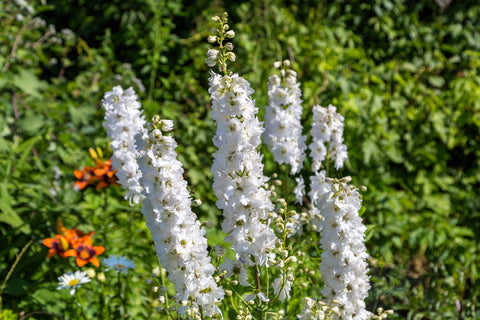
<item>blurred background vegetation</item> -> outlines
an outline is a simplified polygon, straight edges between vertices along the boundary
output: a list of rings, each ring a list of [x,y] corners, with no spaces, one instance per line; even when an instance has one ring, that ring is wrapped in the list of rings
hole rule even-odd
[[[209,118],[208,69],[204,62],[210,17],[227,11],[236,34],[235,41],[237,59],[231,69],[245,76],[255,90],[254,97],[261,113],[267,101],[266,83],[274,61],[287,58],[292,61],[303,89],[305,134],[311,121],[310,111],[314,104],[334,104],[345,117],[345,140],[349,154],[347,165],[337,176],[350,175],[355,185],[365,185],[364,202],[373,289],[367,301],[370,310],[378,305],[396,310],[391,319],[480,319],[479,233],[480,227],[480,3],[473,1],[436,2],[427,0],[320,1],[306,0],[220,1],[136,0],[130,1],[48,0],[27,2],[0,0],[0,232],[2,244],[0,251],[0,277],[2,284],[16,256],[31,238],[36,241],[20,261],[3,292],[3,307],[27,314],[36,310],[56,311],[54,304],[63,304],[45,283],[53,283],[68,262],[45,261],[46,250],[40,240],[54,235],[58,218],[71,228],[77,225],[96,230],[96,238],[110,245],[112,254],[128,254],[145,265],[155,266],[155,254],[138,208],[130,208],[122,199],[121,190],[74,192],[72,188],[74,170],[93,163],[88,154],[88,147],[101,147],[108,156],[108,139],[103,128],[102,95],[116,85],[131,86],[138,92],[148,118],[155,114],[174,120],[179,155],[195,195],[204,201],[199,216],[218,225],[219,215],[211,188],[212,138],[215,130],[213,121]],[[148,303],[140,298],[149,294],[133,287],[131,294],[140,306]],[[266,174],[272,174],[275,169],[268,151],[265,156]],[[145,309],[138,308],[137,318],[151,317]],[[139,273],[132,281],[144,281]]]

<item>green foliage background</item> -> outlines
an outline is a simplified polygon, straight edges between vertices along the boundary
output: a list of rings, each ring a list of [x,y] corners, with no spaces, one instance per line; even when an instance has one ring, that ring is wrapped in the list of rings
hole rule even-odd
[[[0,233],[3,244],[0,250],[0,277],[2,283],[16,256],[31,238],[36,241],[18,264],[3,293],[4,307],[19,312],[42,310],[55,314],[65,303],[53,284],[70,261],[45,260],[46,252],[40,241],[55,234],[57,218],[71,227],[78,225],[96,230],[96,241],[105,244],[110,253],[128,255],[144,268],[130,280],[142,284],[156,264],[155,254],[138,208],[132,208],[122,201],[122,189],[110,189],[101,193],[91,190],[81,193],[72,190],[73,170],[92,164],[88,154],[88,147],[100,147],[108,154],[108,139],[102,126],[103,114],[100,102],[104,92],[116,85],[133,86],[139,94],[148,117],[157,114],[174,120],[179,155],[195,195],[204,201],[198,216],[219,226],[219,214],[211,187],[212,139],[215,129],[209,116],[208,71],[205,61],[210,17],[227,11],[236,34],[234,41],[237,59],[231,68],[246,77],[256,91],[254,97],[261,110],[266,103],[266,82],[274,61],[287,58],[291,60],[302,84],[306,134],[311,120],[310,110],[314,104],[334,104],[345,117],[345,140],[349,154],[348,166],[336,176],[351,175],[354,184],[368,186],[364,194],[365,222],[369,227],[367,246],[371,255],[373,288],[367,302],[372,310],[376,305],[395,309],[392,319],[459,319],[459,305],[462,319],[480,319],[479,233],[480,227],[480,197],[478,193],[480,177],[480,4],[475,1],[454,1],[444,9],[432,1],[377,0],[373,1],[286,1],[274,0],[233,2],[213,1],[136,0],[132,1],[32,1],[33,14],[11,1],[1,0],[0,12]],[[133,286],[128,289],[135,318],[148,318],[156,313],[149,305],[147,288]],[[264,158],[268,175],[276,171],[268,152]]]

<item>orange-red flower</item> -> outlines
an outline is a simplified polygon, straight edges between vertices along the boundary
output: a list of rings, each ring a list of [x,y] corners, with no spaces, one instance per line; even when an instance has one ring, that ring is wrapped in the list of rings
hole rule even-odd
[[[100,160],[97,160],[97,164],[94,171],[95,175],[98,177],[99,181],[97,185],[96,189],[99,189],[104,188],[112,184],[113,185],[118,185],[117,181],[117,177],[115,176],[116,170],[113,170],[111,163],[112,162],[110,159],[104,162],[103,164]]]
[[[113,170],[111,163],[111,160],[107,160],[104,162],[100,159],[96,159],[96,164],[94,168],[89,166],[85,167],[81,170],[75,170],[74,174],[77,179],[77,181],[73,184],[81,190],[85,188],[89,185],[97,184],[96,189],[104,188],[110,185],[117,185],[117,177],[115,176],[116,170]]]
[[[89,184],[93,184],[97,181],[97,177],[95,176],[94,171],[95,169],[92,167],[86,166],[88,167],[85,167],[81,170],[76,170],[75,169],[74,174],[77,179],[77,181],[75,181],[74,186],[76,186],[81,190],[82,190],[88,186]]]
[[[48,251],[47,257],[50,258],[56,254],[59,254],[61,257],[66,258],[70,256],[76,256],[76,250],[72,249],[70,240],[66,237],[62,235],[55,235],[55,237],[53,238],[47,238],[43,240],[43,244],[49,248],[50,248],[49,253]]]
[[[61,232],[64,234],[58,234],[53,238],[45,238],[42,243],[50,249],[47,255],[48,259],[57,254],[64,258],[75,257],[77,265],[81,267],[90,262],[98,267],[99,265],[99,261],[96,257],[104,252],[105,248],[101,246],[93,246],[91,236],[94,232],[85,233],[78,229],[66,229],[61,226]]]
[[[102,254],[106,249],[102,246],[92,246],[92,241],[89,236],[85,236],[82,242],[77,242],[75,245],[75,252],[76,262],[79,267],[83,266],[90,262],[97,267],[101,264],[96,256]]]

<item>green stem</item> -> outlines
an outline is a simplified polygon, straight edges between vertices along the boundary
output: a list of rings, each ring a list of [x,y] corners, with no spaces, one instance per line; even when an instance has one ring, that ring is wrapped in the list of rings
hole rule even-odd
[[[200,315],[202,320],[206,319],[205,318],[204,315],[204,311],[202,306],[199,306]]]
[[[30,240],[23,248],[19,254],[17,256],[5,279],[0,289],[0,313],[2,312],[3,304],[2,296],[5,288],[6,284],[10,278],[14,270],[18,264],[21,258],[26,251],[33,242],[33,240]]]
[[[85,311],[85,308],[83,300],[81,294],[78,294],[77,297],[77,299],[81,307],[81,312],[85,320],[88,320],[88,318]]]
[[[155,6],[155,2],[152,1],[151,5],[154,11],[155,18],[154,18],[157,25],[155,28],[154,43],[154,47],[152,52],[151,61],[152,70],[150,74],[150,79],[148,97],[148,101],[151,101],[153,97],[153,92],[155,84],[155,80],[157,72],[160,54],[158,51],[159,42],[161,38],[158,33],[162,26],[161,25],[160,13],[159,8],[161,4],[159,2],[158,6]]]
[[[161,268],[160,269],[160,281],[163,288],[165,288],[164,296],[165,298],[165,308],[168,318],[169,319],[173,319],[172,315],[170,314],[169,305],[168,294],[166,289],[164,275]]]
[[[255,265],[254,268],[256,284],[256,288],[257,292],[260,292],[261,288],[260,283],[260,277],[259,270],[257,265]]]
[[[120,272],[118,272],[117,275],[117,281],[119,282],[121,290],[120,291],[120,296],[122,303],[122,305],[120,309],[121,319],[125,319],[126,307],[127,303],[126,290],[126,285],[124,281],[121,281],[120,274]]]
[[[107,302],[107,297],[105,287],[103,282],[101,282],[102,298],[102,314],[104,317],[104,319],[109,319],[109,310]]]

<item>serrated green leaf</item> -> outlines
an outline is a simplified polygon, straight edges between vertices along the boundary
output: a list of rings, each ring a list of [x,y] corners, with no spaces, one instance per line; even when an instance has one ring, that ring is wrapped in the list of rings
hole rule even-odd
[[[35,74],[34,70],[21,70],[18,74],[14,75],[13,80],[13,84],[24,92],[37,98],[42,98],[40,91],[46,87],[46,81],[40,81]]]

